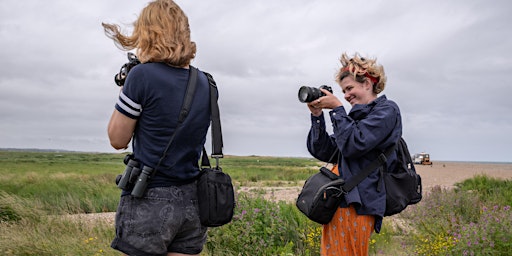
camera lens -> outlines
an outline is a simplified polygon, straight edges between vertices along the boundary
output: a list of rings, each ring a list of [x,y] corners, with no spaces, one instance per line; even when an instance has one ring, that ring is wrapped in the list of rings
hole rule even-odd
[[[319,87],[321,88],[317,88],[305,86],[300,87],[298,94],[299,101],[303,103],[308,103],[313,101],[325,95],[320,89],[323,89],[327,90],[332,93],[332,88],[326,85],[323,85]]]
[[[303,86],[299,89],[298,96],[300,102],[305,103],[311,102],[317,98],[319,97],[319,93],[320,91],[316,88],[305,86]]]
[[[323,93],[317,88],[305,86],[302,86],[299,90],[298,95],[299,101],[303,103],[308,103],[313,101],[323,96]]]

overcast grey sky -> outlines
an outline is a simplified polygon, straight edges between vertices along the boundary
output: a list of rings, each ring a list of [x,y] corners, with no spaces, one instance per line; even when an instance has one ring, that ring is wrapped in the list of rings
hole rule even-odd
[[[224,154],[238,155],[309,156],[305,144],[310,122],[308,108],[296,99],[299,86],[332,85],[337,96],[342,97],[341,91],[334,81],[341,53],[358,53],[368,57],[376,57],[385,69],[389,81],[383,94],[399,104],[402,113],[404,136],[412,153],[429,152],[434,160],[512,162],[512,102],[510,98],[512,91],[512,2],[507,0],[495,1],[456,0],[452,1],[360,1],[308,0],[240,1],[230,0],[190,1],[177,1],[189,18],[193,39],[197,44],[198,50],[193,65],[213,74],[220,89],[220,103],[224,140]],[[67,1],[3,0],[0,9],[0,148],[44,148],[101,152],[115,152],[109,144],[105,130],[119,91],[113,80],[121,65],[127,61],[125,52],[118,49],[103,33],[101,22],[119,23],[131,32],[130,25],[148,1]]]

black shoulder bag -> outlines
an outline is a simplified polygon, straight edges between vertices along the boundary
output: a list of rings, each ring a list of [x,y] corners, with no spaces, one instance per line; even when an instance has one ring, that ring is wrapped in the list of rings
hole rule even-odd
[[[347,181],[335,174],[325,167],[321,167],[319,172],[307,179],[296,201],[296,205],[301,212],[306,215],[309,219],[321,224],[328,224],[331,220],[341,203],[344,194],[353,189],[358,184],[371,172],[383,164],[387,161],[385,156],[382,153],[379,157],[363,169],[359,174]],[[330,162],[335,154],[338,153],[338,148],[329,161]]]
[[[326,167],[333,159],[339,152],[337,148],[326,164],[326,165],[320,168],[319,172],[307,179],[296,201],[296,205],[299,210],[311,220],[321,224],[326,224],[330,222],[341,202],[344,193],[342,187],[345,183],[344,179],[334,173]]]
[[[339,176],[333,173],[325,167],[321,167],[319,172],[307,179],[296,201],[296,205],[301,212],[306,215],[309,219],[321,224],[328,224],[331,220],[341,203],[344,194],[351,190],[363,179],[371,172],[386,162],[386,158],[382,153],[381,156],[363,169],[360,174],[356,177],[346,181]],[[335,152],[331,157],[329,163],[338,152],[337,148]]]
[[[234,195],[234,191],[231,178],[227,173],[223,172],[219,164],[219,159],[223,158],[222,147],[223,147],[219,108],[217,100],[217,86],[212,76],[204,71],[208,79],[210,86],[211,119],[212,149],[212,153],[211,157],[216,159],[216,166],[212,168],[205,148],[203,147],[202,161],[201,166],[202,170],[198,180],[198,192],[199,214],[202,225],[209,227],[217,227],[229,223],[232,219],[234,212],[235,202]]]

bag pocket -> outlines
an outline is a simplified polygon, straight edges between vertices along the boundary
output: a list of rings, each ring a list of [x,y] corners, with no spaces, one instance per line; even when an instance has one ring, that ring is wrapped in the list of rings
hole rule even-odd
[[[198,180],[198,196],[199,214],[202,225],[209,227],[217,227],[229,223],[232,219],[234,212],[235,203],[234,198],[234,190],[230,176],[219,169],[204,168]]]

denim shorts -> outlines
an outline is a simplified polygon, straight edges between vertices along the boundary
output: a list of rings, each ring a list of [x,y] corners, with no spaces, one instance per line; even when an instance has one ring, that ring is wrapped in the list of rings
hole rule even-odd
[[[197,191],[196,181],[189,184],[177,186],[152,188],[148,189],[142,198],[135,198],[130,195],[122,196],[116,214],[116,236],[111,245],[115,249],[129,255],[165,255],[169,252],[188,254],[200,254],[206,241],[207,227],[202,226],[198,214]]]

